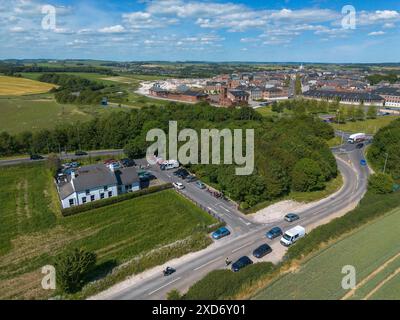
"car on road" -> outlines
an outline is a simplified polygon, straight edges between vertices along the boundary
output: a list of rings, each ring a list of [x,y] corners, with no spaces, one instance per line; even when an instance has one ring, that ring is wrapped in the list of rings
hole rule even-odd
[[[364,147],[364,143],[360,143],[358,144],[357,144],[356,148],[358,149],[362,149]]]
[[[263,244],[257,248],[253,251],[253,256],[260,259],[261,258],[272,252],[272,248],[267,244]]]
[[[231,268],[233,272],[237,272],[249,265],[253,264],[253,261],[248,257],[247,256],[243,256],[234,263],[233,263]]]
[[[197,179],[195,176],[191,175],[189,175],[186,179],[186,181],[190,183],[198,180]]]
[[[216,240],[218,240],[222,238],[230,235],[231,234],[229,230],[225,227],[224,227],[219,228],[219,229],[212,233],[212,238]]]
[[[75,156],[84,156],[88,155],[88,153],[80,150],[75,152]]]
[[[288,222],[292,222],[296,221],[300,219],[299,215],[292,213],[287,214],[284,219],[284,220]]]
[[[283,232],[281,228],[277,227],[272,228],[270,231],[269,230],[266,234],[266,237],[271,240],[272,240],[280,236],[282,236]]]
[[[360,162],[361,166],[367,166],[367,161],[364,159],[360,160]]]
[[[181,190],[185,189],[185,187],[182,183],[178,182],[174,182],[176,183],[173,183],[173,185],[176,189]]]
[[[164,270],[163,271],[164,276],[169,276],[176,272],[176,270],[174,268],[168,267]]]
[[[200,181],[197,181],[196,184],[197,187],[201,189],[206,189],[206,185]]]
[[[31,154],[33,155],[30,155],[30,160],[42,160],[44,159],[43,156],[35,154]]]

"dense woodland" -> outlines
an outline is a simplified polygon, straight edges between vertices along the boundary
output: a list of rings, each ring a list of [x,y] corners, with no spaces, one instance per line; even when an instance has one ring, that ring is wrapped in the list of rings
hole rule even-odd
[[[394,179],[400,182],[400,119],[394,121],[389,125],[379,130],[379,132],[375,135],[373,144],[370,149],[368,153],[369,160],[372,162],[375,169],[381,171],[385,169],[386,173],[390,173]],[[384,167],[386,162],[386,168]]]
[[[382,81],[387,81],[392,84],[393,84],[400,80],[398,75],[395,73],[389,73],[387,74],[374,74],[367,77],[367,79],[370,83],[371,85],[375,85],[381,82]]]
[[[60,103],[87,104],[99,104],[104,97],[120,102],[127,97],[127,93],[125,91],[121,91],[121,88],[116,85],[109,85],[107,86],[101,83],[73,75],[54,73],[46,73],[39,77],[39,81],[55,84],[59,86],[59,87],[52,90],[55,94],[56,101]]]
[[[333,137],[333,129],[318,119],[304,114],[282,119],[263,118],[251,108],[231,109],[216,108],[205,104],[190,106],[171,104],[164,107],[150,107],[136,110],[116,112],[100,117],[88,122],[73,125],[65,124],[53,130],[43,130],[33,133],[27,132],[12,136],[6,133],[0,133],[0,156],[22,153],[48,153],[63,150],[75,151],[79,149],[90,150],[101,149],[124,148],[129,156],[136,158],[143,157],[148,145],[145,140],[146,134],[150,129],[159,128],[168,133],[169,120],[177,120],[179,129],[190,128],[197,130],[206,128],[255,129],[256,134],[255,149],[256,169],[252,176],[235,176],[234,171],[235,165],[196,165],[191,168],[201,178],[217,186],[229,196],[240,202],[243,208],[248,208],[260,202],[273,199],[286,194],[293,190],[300,191],[311,191],[323,189],[327,181],[336,176],[337,172],[336,162],[325,141]]]

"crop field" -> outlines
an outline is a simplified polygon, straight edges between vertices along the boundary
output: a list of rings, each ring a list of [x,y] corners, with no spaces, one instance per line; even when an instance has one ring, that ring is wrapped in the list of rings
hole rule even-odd
[[[50,91],[55,85],[40,82],[28,79],[14,77],[0,76],[0,96],[16,96],[32,94],[44,93]]]
[[[281,299],[374,299],[400,299],[400,249],[398,245],[400,241],[399,227],[400,223],[400,209],[396,209],[383,217],[369,224],[343,239],[321,251],[309,259],[296,270],[279,278],[257,294],[254,299],[270,300]],[[348,265],[354,266],[356,271],[356,288],[352,290],[344,290],[341,285],[343,277],[342,268]]]
[[[0,299],[11,298],[48,298],[50,293],[41,289],[40,282],[42,278],[41,267],[54,262],[54,257],[69,248],[79,247],[95,252],[98,257],[98,267],[110,265],[118,265],[155,249],[189,238],[195,234],[205,233],[206,227],[215,223],[214,219],[172,190],[156,193],[94,210],[78,215],[65,218],[59,214],[57,195],[51,177],[42,164],[0,168],[0,178],[2,182],[0,186]]]
[[[0,121],[0,131],[6,131],[12,134],[19,133],[28,130],[33,131],[41,129],[49,129],[54,128],[57,124],[66,123],[72,123],[78,121],[86,121],[91,119],[96,115],[115,110],[110,108],[106,109],[100,106],[79,106],[67,104],[58,104],[50,94],[41,95],[18,97],[0,97],[0,110],[1,114]]]

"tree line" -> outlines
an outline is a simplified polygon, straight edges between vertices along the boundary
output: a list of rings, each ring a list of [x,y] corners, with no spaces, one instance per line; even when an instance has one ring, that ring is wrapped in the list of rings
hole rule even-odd
[[[146,140],[146,134],[150,129],[159,128],[168,133],[169,121],[174,120],[178,122],[179,130],[189,127],[198,131],[205,128],[229,129],[242,128],[254,128],[256,133],[255,146],[255,172],[249,176],[235,176],[234,165],[194,165],[190,168],[202,179],[215,185],[226,194],[241,204],[242,208],[248,208],[261,202],[282,196],[292,191],[311,191],[323,189],[327,181],[336,176],[337,172],[336,162],[326,143],[334,134],[332,128],[315,117],[305,115],[301,115],[286,119],[264,118],[251,108],[229,109],[213,107],[203,103],[192,106],[171,103],[163,107],[148,107],[138,110],[116,112],[104,115],[84,123],[64,124],[52,130],[42,130],[35,132],[24,132],[13,136],[5,132],[0,134],[0,156],[29,153],[48,153],[64,151],[107,149],[116,149],[123,148],[130,157],[139,158],[144,156],[149,144]]]

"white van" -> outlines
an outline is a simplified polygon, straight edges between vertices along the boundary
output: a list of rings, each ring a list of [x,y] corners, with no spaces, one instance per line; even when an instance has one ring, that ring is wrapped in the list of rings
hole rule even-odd
[[[163,170],[169,170],[177,168],[179,168],[180,165],[178,161],[174,160],[168,160],[170,161],[166,161],[162,163],[160,167],[162,171]]]
[[[283,236],[280,241],[281,244],[285,246],[289,246],[293,244],[297,241],[302,238],[306,235],[305,228],[301,226],[297,226],[285,232]]]

